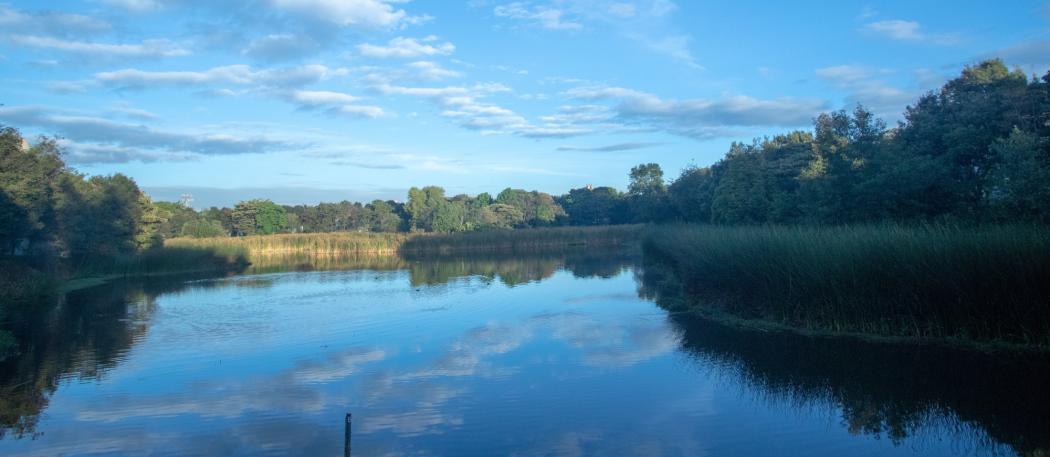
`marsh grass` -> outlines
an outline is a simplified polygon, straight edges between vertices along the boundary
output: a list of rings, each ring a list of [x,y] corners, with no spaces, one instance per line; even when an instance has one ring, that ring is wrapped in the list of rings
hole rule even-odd
[[[556,252],[569,248],[610,247],[637,243],[641,238],[642,226],[565,227],[483,231],[451,234],[342,232],[329,233],[287,234],[235,237],[199,238],[177,238],[165,241],[165,247],[186,247],[225,250],[242,250],[254,261],[265,256],[281,256],[301,254],[316,256],[380,255],[389,254],[416,255],[466,253],[519,253]]]
[[[413,237],[401,247],[400,252],[407,255],[417,255],[467,253],[501,253],[518,254],[541,253],[556,253],[573,250],[626,247],[637,244],[641,239],[644,225],[618,225],[617,226],[561,227],[468,232],[446,235],[430,235]]]
[[[960,227],[945,225],[911,227],[886,225],[849,227],[747,227],[672,226],[650,229],[642,246],[647,262],[661,262],[673,271],[693,306],[742,318],[768,321],[796,328],[821,331],[986,342],[1002,342],[1050,349],[1050,230],[1027,226]]]
[[[165,241],[165,247],[181,247],[215,249],[226,252],[230,250],[238,250],[254,257],[264,255],[285,255],[298,254],[325,255],[368,254],[395,254],[402,245],[414,235],[399,233],[335,232],[331,233],[283,234],[236,237],[190,238],[173,238]]]

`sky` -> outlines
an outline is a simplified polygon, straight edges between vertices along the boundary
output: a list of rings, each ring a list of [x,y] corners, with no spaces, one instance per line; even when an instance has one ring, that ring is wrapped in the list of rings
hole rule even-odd
[[[193,207],[228,206],[247,198],[269,198],[282,204],[403,199],[410,186],[441,185],[447,194],[495,192],[510,186],[559,194],[584,185],[626,187],[630,166],[659,162],[670,179],[689,166],[708,166],[723,156],[731,143],[807,128],[818,113],[866,105],[893,126],[909,103],[958,74],[965,65],[996,56],[1032,75],[1050,70],[1050,3],[1043,1],[943,1],[817,2],[623,0],[453,1],[421,0],[58,0],[0,1],[0,124],[16,127],[28,136],[58,136],[68,164],[86,175],[127,174],[156,200],[175,200],[185,193],[194,195]]]

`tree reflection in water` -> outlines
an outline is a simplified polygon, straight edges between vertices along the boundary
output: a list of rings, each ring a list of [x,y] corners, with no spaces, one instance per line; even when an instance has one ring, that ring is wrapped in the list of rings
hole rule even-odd
[[[815,404],[827,404],[839,408],[843,423],[851,433],[887,437],[897,443],[908,437],[922,436],[922,430],[945,424],[959,432],[960,437],[975,437],[974,447],[994,451],[1004,443],[1021,455],[1044,456],[1050,452],[1050,402],[1045,391],[1050,384],[1050,356],[1036,354],[992,353],[925,344],[879,343],[850,338],[810,337],[786,333],[736,329],[685,311],[681,288],[667,268],[649,262],[635,270],[640,294],[668,310],[670,321],[682,331],[682,348],[693,357],[719,366],[770,402],[786,402],[800,407]]]

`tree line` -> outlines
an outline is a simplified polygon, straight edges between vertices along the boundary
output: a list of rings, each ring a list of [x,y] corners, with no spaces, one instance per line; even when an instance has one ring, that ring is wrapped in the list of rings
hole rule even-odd
[[[230,236],[299,232],[363,231],[386,232],[408,231],[451,232],[548,226],[675,222],[727,224],[841,224],[885,221],[1050,222],[1050,73],[1039,79],[1009,68],[1000,60],[989,60],[965,68],[960,76],[922,97],[906,109],[903,120],[891,128],[864,107],[818,115],[812,131],[796,131],[731,146],[725,157],[708,167],[690,166],[669,183],[658,163],[641,164],[631,169],[626,192],[610,187],[580,187],[559,196],[509,187],[493,197],[489,194],[447,196],[441,187],[410,188],[405,202],[376,200],[366,204],[348,202],[290,206],[259,199],[243,201],[230,208],[211,208],[199,211],[178,203],[151,201],[130,178],[122,175],[86,177],[64,165],[57,142],[46,137],[31,146],[13,127],[0,129],[0,246],[5,256],[44,253],[76,262],[94,256],[122,256],[157,245],[164,238]]]
[[[656,193],[654,200],[665,198],[669,216],[680,221],[729,224],[864,223],[884,221],[955,221],[971,223],[1017,222],[1050,222],[1050,71],[1041,78],[1028,78],[1021,70],[1010,70],[998,58],[965,68],[961,75],[907,107],[902,120],[892,129],[861,105],[851,112],[841,111],[818,115],[812,132],[796,131],[744,144],[734,143],[725,157],[712,166],[687,168],[668,188],[666,194]]]

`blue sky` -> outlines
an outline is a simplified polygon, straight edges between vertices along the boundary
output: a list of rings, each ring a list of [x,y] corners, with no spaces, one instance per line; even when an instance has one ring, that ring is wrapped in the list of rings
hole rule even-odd
[[[258,195],[283,203],[404,198],[407,187],[436,184],[454,193],[496,192],[508,186],[559,193],[588,184],[625,187],[629,167],[655,160],[671,178],[691,164],[709,165],[722,156],[730,143],[806,127],[819,112],[865,104],[892,124],[908,103],[957,74],[964,65],[997,56],[1029,73],[1043,74],[1050,66],[1050,4],[1044,1],[972,2],[899,1],[869,2],[723,2],[654,0],[436,1],[332,0],[150,0],[0,1],[0,122],[31,134],[60,135],[69,164],[88,174],[127,173],[157,199],[174,199],[186,191],[197,197],[194,206],[227,205]]]

